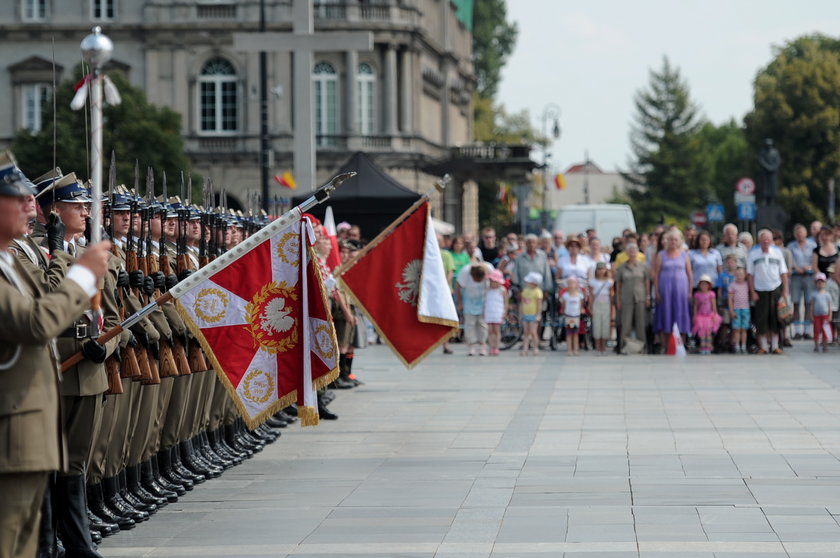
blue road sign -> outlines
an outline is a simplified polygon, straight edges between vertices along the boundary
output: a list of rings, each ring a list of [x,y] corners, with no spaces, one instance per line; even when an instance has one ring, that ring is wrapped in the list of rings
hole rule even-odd
[[[746,203],[737,203],[737,209],[738,219],[744,221],[750,221],[755,220],[756,216],[756,204],[754,203],[744,202]]]
[[[721,204],[708,204],[706,208],[707,218],[708,222],[724,222],[724,206]]]

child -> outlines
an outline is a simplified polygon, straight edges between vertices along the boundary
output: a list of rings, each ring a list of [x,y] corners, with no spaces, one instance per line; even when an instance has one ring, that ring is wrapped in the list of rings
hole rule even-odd
[[[822,348],[823,352],[827,352],[827,344],[832,340],[833,334],[831,329],[832,309],[832,301],[830,293],[826,289],[826,275],[822,272],[815,274],[814,278],[816,286],[816,291],[812,294],[811,301],[811,313],[813,317],[814,331],[814,352],[819,352],[820,339],[822,336]]]
[[[612,303],[613,297],[613,282],[608,275],[609,270],[604,262],[598,262],[595,267],[594,277],[589,283],[590,294],[589,301],[589,309],[592,316],[593,335],[597,354],[606,355],[606,345],[611,333],[611,327],[615,319],[615,309]]]
[[[542,284],[543,278],[541,274],[537,272],[531,272],[526,275],[524,279],[526,286],[521,293],[521,309],[524,333],[521,355],[523,356],[527,355],[528,348],[532,345],[534,355],[539,354],[539,347],[538,328],[542,304],[543,294],[539,286]]]
[[[719,328],[721,321],[720,315],[717,313],[716,296],[712,288],[711,276],[703,274],[698,281],[698,290],[693,294],[694,302],[694,321],[692,332],[700,338],[700,354],[707,355],[712,353],[712,338]]]
[[[456,283],[456,298],[459,308],[463,312],[464,324],[464,330],[466,341],[469,346],[468,356],[474,356],[478,353],[483,356],[487,355],[486,345],[487,331],[487,326],[484,320],[484,313],[485,295],[487,288],[487,282],[486,278],[489,264],[477,263],[464,267],[458,275]]]
[[[718,305],[721,310],[728,310],[728,289],[729,285],[735,282],[735,278],[737,266],[737,254],[731,253],[726,256],[724,261],[725,269],[718,275]],[[724,323],[728,323],[729,319],[724,319]],[[724,313],[728,316],[728,311]]]
[[[497,356],[501,353],[499,348],[501,340],[501,324],[503,323],[508,311],[508,297],[507,290],[504,285],[505,280],[501,270],[495,269],[489,273],[489,286],[485,295],[484,318],[488,328],[489,355],[493,356]]]
[[[567,279],[567,290],[562,296],[560,301],[561,311],[564,315],[565,327],[565,332],[568,351],[571,356],[577,356],[579,353],[579,342],[580,320],[581,311],[584,299],[584,293],[580,290],[578,281],[576,277],[572,276]]]
[[[741,354],[746,354],[747,331],[750,327],[750,299],[749,286],[746,280],[746,269],[740,265],[736,268],[735,275],[735,282],[731,283],[728,289],[729,313],[731,318],[733,333],[732,344],[737,348],[737,352]]]

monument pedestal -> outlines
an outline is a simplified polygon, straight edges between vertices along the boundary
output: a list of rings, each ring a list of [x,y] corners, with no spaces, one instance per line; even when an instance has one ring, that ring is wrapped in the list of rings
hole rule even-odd
[[[784,231],[788,217],[783,208],[775,202],[760,204],[757,209],[756,223],[759,229],[764,228],[778,229]]]

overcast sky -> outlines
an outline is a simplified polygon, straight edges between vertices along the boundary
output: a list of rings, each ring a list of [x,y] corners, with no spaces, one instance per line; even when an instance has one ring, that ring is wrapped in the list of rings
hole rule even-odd
[[[647,86],[649,69],[660,69],[665,54],[688,82],[692,97],[708,120],[719,124],[733,117],[740,123],[752,106],[754,75],[772,60],[774,46],[804,34],[817,32],[840,37],[840,0],[589,0],[582,2],[567,0],[507,0],[508,17],[520,27],[516,47],[505,67],[497,99],[510,113],[528,109],[535,128],[543,130],[542,116],[550,103],[559,106],[562,135],[551,148],[553,168],[560,170],[583,160],[585,151],[603,170],[626,169],[630,154],[628,136],[634,113],[633,98],[636,91]]]

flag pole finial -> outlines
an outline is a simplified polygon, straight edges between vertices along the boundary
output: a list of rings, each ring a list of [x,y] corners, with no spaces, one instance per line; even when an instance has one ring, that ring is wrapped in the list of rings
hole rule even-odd
[[[448,186],[452,179],[451,175],[447,172],[442,178],[434,183],[434,187],[439,193],[443,193],[447,186]]]
[[[336,175],[331,181],[315,192],[315,196],[317,200],[317,203],[321,203],[327,199],[328,199],[333,190],[347,180],[357,175],[356,171],[351,171]]]

